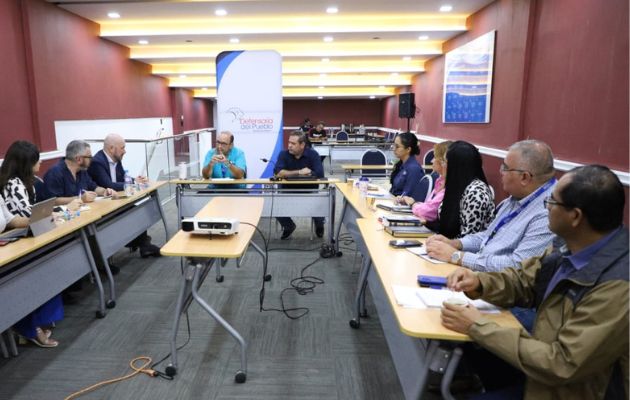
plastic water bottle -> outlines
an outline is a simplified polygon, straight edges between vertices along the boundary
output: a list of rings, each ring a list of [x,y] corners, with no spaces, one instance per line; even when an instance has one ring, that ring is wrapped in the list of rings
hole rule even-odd
[[[368,189],[369,180],[367,177],[363,176],[359,179],[359,188],[361,196],[364,197],[367,195]]]
[[[134,193],[134,187],[133,180],[129,174],[127,169],[126,171],[125,169],[124,182],[124,192],[126,196],[132,196]]]

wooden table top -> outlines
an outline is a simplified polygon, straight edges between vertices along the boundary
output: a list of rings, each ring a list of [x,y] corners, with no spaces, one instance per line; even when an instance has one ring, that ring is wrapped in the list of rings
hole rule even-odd
[[[197,235],[179,230],[161,249],[161,253],[166,256],[196,257],[211,258],[238,258],[244,253],[256,229],[246,223],[257,226],[262,213],[264,199],[260,197],[215,197],[197,213],[195,217],[209,217],[232,218],[239,220],[238,234],[226,236],[211,235]]]
[[[393,238],[383,231],[382,227],[376,219],[358,219],[357,222],[362,236],[369,251],[372,263],[382,283],[402,332],[410,336],[424,338],[460,341],[467,341],[471,339],[466,335],[455,332],[443,327],[440,321],[440,309],[435,308],[419,309],[405,308],[398,305],[394,295],[392,285],[417,287],[417,275],[446,276],[458,267],[451,264],[434,264],[419,257],[404,249],[395,249],[390,247],[388,242]],[[503,326],[520,327],[519,323],[509,311],[502,311],[501,314],[487,314],[487,316]]]
[[[351,164],[342,164],[341,167],[342,169],[347,170],[363,169],[366,170],[380,170],[384,169],[389,170],[393,170],[394,166],[390,164],[376,165],[371,165]]]
[[[253,184],[260,184],[271,185],[276,184],[289,185],[296,184],[300,185],[307,184],[333,184],[341,181],[337,178],[329,178],[326,180],[286,180],[272,181],[268,178],[263,178],[259,179],[183,179],[185,180],[177,179],[171,180],[170,183],[175,184],[204,185],[212,184],[217,185]]]
[[[344,197],[362,218],[376,218],[377,214],[375,209],[372,207],[374,202],[381,199],[367,198],[368,199],[362,197],[358,188],[353,187],[355,182],[351,181],[346,183],[336,183],[335,186],[341,192]],[[376,192],[369,191],[368,195]],[[383,198],[383,200],[387,200],[389,198]],[[390,200],[393,197],[389,197]]]

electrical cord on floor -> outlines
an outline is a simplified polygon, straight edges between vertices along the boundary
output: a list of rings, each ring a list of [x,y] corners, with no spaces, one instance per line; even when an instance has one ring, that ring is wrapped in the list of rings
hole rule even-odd
[[[152,361],[151,357],[143,356],[139,356],[130,361],[129,365],[133,372],[123,376],[99,382],[67,396],[64,400],[71,400],[79,397],[106,385],[115,383],[135,377],[135,376],[143,373],[151,377],[155,377],[159,375],[155,370],[148,368]],[[145,361],[142,365],[136,367],[136,361]]]
[[[150,368],[155,370],[161,378],[168,380],[173,380],[173,376],[169,375],[164,372],[158,370],[155,368],[171,356],[171,352],[170,352],[162,358],[156,362],[152,364]],[[187,331],[187,338],[185,342],[176,348],[177,352],[182,349],[190,342],[191,336],[191,332],[190,321],[189,317],[188,312],[185,312]]]

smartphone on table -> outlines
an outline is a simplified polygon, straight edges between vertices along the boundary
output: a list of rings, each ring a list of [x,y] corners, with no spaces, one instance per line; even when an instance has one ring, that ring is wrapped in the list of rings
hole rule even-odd
[[[395,240],[390,240],[389,244],[391,247],[398,248],[419,247],[423,246],[421,242],[417,240],[406,240],[399,239]]]

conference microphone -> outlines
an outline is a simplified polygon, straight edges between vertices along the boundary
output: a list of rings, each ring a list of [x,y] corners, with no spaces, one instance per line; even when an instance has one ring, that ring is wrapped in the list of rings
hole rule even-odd
[[[265,158],[261,158],[259,159],[265,163],[267,163],[271,162],[272,167],[275,166],[276,162],[276,160],[272,160]],[[275,171],[273,175],[273,176],[269,178],[271,182],[272,181],[278,181],[282,178],[277,177],[275,173]]]

